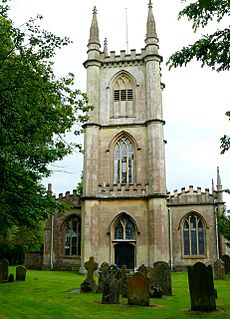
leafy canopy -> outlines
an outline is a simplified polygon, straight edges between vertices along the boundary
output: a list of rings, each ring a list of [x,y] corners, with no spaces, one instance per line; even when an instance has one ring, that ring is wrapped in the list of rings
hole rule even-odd
[[[39,27],[40,15],[35,19],[31,19],[18,29],[8,17],[9,7],[6,1],[0,1],[0,174],[1,178],[0,189],[0,234],[6,234],[8,229],[14,226],[26,226],[34,229],[40,221],[47,217],[47,213],[52,211],[58,206],[56,202],[42,184],[41,179],[52,174],[47,165],[61,159],[68,154],[72,152],[74,148],[80,149],[80,145],[65,143],[65,133],[71,130],[73,124],[79,123],[75,133],[79,135],[82,131],[81,126],[87,119],[87,111],[92,107],[87,104],[87,96],[74,87],[74,76],[71,72],[65,77],[57,79],[54,73],[52,60],[57,50],[71,43],[68,37],[61,38]]]
[[[194,58],[201,62],[202,66],[206,65],[217,71],[229,70],[230,66],[230,52],[229,48],[230,38],[230,31],[229,25],[224,28],[218,29],[212,34],[208,34],[204,35],[194,43],[186,47],[183,47],[181,51],[174,52],[168,62],[169,68],[186,65]],[[200,27],[202,28],[206,27],[209,23],[215,19],[218,22],[230,16],[230,4],[229,0],[198,0],[186,6],[183,10],[179,12],[178,18],[180,19],[185,16],[192,22],[192,27],[195,33]],[[183,2],[187,2],[187,0],[183,0]]]

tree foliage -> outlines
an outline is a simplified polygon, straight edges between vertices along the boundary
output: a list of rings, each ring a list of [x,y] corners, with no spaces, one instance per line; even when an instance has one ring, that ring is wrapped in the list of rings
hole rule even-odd
[[[42,178],[49,176],[51,172],[48,165],[72,152],[74,147],[80,148],[80,145],[70,144],[65,143],[65,133],[70,131],[74,123],[83,124],[87,119],[87,111],[91,108],[87,103],[87,97],[74,87],[74,76],[71,72],[65,77],[57,79],[54,74],[52,61],[57,49],[70,44],[69,37],[61,38],[39,27],[40,15],[35,19],[31,19],[18,29],[8,17],[9,7],[6,1],[0,1],[0,8],[0,175],[1,179],[0,190],[0,234],[6,234],[8,229],[14,226],[25,226],[35,229],[40,220],[46,218],[48,212],[54,210],[57,204],[50,193],[46,191],[41,182]],[[81,125],[74,133],[79,134],[81,130]]]
[[[170,68],[186,65],[194,58],[201,62],[202,66],[206,65],[217,71],[230,70],[230,49],[229,45],[230,41],[230,31],[229,26],[222,29],[218,29],[212,34],[208,34],[204,35],[194,43],[186,47],[184,47],[179,51],[174,53],[169,59],[168,64]],[[219,22],[226,17],[230,16],[230,4],[229,0],[199,0],[189,4],[183,10],[179,12],[178,18],[180,19],[185,16],[192,22],[192,27],[195,33],[200,28],[206,27],[209,23],[215,19]]]
[[[214,20],[220,22],[224,25],[226,20],[226,27],[218,28],[214,33],[203,35],[200,39],[176,52],[172,54],[167,63],[170,69],[173,67],[177,67],[186,66],[189,62],[195,58],[196,60],[201,62],[202,67],[206,65],[212,69],[218,71],[216,72],[230,70],[230,28],[229,24],[230,8],[230,0],[198,0],[187,5],[183,10],[179,12],[178,18],[187,17],[189,21],[192,21],[192,27],[195,33],[200,28],[205,28],[208,24]],[[224,135],[221,139],[221,154],[230,149],[230,136]],[[229,111],[226,114],[230,121],[230,113]],[[183,0],[183,2],[187,2],[187,0]]]

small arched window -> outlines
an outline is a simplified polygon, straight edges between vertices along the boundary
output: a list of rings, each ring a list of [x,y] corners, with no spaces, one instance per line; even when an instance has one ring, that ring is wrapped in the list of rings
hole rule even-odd
[[[122,117],[133,117],[134,115],[134,89],[133,80],[127,74],[123,73],[116,78],[112,87],[112,101],[113,99],[112,106],[111,117],[117,118]]]
[[[123,214],[116,222],[114,230],[114,239],[117,240],[134,240],[135,238],[135,226],[133,222],[128,215]]]
[[[66,222],[65,227],[65,239],[64,252],[65,256],[80,256],[81,254],[81,220],[79,216],[73,216]]]
[[[205,244],[204,231],[204,227],[203,223],[201,219],[197,214],[193,213],[192,212],[185,220],[183,226],[183,243],[184,255],[204,255],[205,253]]]
[[[128,138],[124,137],[121,137],[117,142],[114,149],[114,183],[117,184],[132,184],[134,181],[134,148],[133,144]]]

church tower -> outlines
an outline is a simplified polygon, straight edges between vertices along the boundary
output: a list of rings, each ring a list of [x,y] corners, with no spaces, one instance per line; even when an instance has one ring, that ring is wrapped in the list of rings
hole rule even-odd
[[[162,108],[162,92],[163,86],[161,82],[160,65],[162,58],[158,52],[158,43],[151,1],[149,1],[146,29],[145,47],[138,54],[135,49],[128,53],[122,50],[118,56],[112,50],[109,54],[106,39],[102,50],[100,42],[96,8],[94,8],[87,53],[88,57],[84,64],[87,71],[87,93],[90,103],[94,108],[89,114],[89,121],[85,124],[84,157],[84,181],[82,217],[82,237],[81,266],[92,256],[100,263],[104,261],[115,263],[119,266],[126,264],[128,268],[137,267],[143,263],[149,265],[158,260],[169,261],[168,222],[168,213],[166,203],[165,147],[164,134],[164,124]]]

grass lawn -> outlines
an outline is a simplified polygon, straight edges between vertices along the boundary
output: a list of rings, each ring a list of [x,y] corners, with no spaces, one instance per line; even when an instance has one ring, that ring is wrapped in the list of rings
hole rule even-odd
[[[101,304],[102,295],[94,293],[85,294],[79,293],[71,293],[70,291],[77,289],[85,277],[72,272],[46,271],[38,271],[28,270],[26,282],[19,282],[0,284],[0,319],[20,319],[24,318],[35,319],[52,318],[59,319],[66,318],[71,319],[75,318],[88,319],[148,319],[152,318],[167,319],[196,318],[205,318],[209,319],[216,318],[226,318],[230,319],[230,274],[226,277],[225,281],[215,281],[215,287],[218,293],[217,306],[217,311],[207,313],[203,312],[194,312],[190,310],[190,304],[187,279],[187,273],[172,273],[173,289],[173,295],[162,299],[151,299],[151,306],[147,307],[135,306],[127,306],[127,299],[120,298],[120,305],[105,305]],[[10,267],[10,273],[15,274],[15,267]]]

